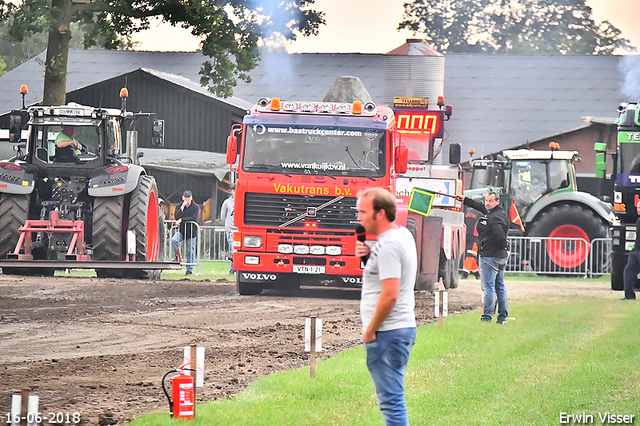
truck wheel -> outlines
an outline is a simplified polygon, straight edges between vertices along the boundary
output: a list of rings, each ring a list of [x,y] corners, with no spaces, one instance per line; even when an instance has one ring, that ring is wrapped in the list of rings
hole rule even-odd
[[[128,217],[129,217],[128,229],[136,231],[136,261],[162,261],[164,257],[163,254],[163,248],[161,244],[164,231],[163,227],[164,223],[161,219],[157,187],[155,179],[151,176],[145,175],[141,175],[137,186],[132,193]],[[150,279],[159,279],[160,270],[135,270],[130,273],[131,278]]]
[[[262,291],[262,285],[257,283],[253,283],[247,282],[242,279],[242,272],[236,270],[237,282],[237,290],[240,295],[259,295]]]
[[[120,261],[124,259],[124,254],[123,250],[125,238],[123,230],[123,216],[124,196],[100,198],[95,198],[93,210],[93,260]],[[101,278],[118,278],[123,276],[122,270],[96,270],[97,276]]]
[[[592,211],[578,205],[561,204],[543,213],[531,226],[529,236],[538,237],[565,238],[574,239],[578,238],[583,239],[587,242],[562,242],[558,240],[548,240],[545,249],[540,253],[534,253],[531,260],[536,272],[548,273],[561,272],[581,272],[586,270],[591,241],[597,238],[604,238],[608,237],[607,228],[601,219],[596,216]],[[609,254],[602,253],[602,259],[595,259],[594,267],[596,271],[605,269]]]
[[[2,194],[0,197],[0,258],[5,260],[7,254],[13,252],[20,236],[19,228],[25,223],[28,218],[30,195],[24,195]],[[22,270],[15,268],[3,268],[3,274],[21,274]]]

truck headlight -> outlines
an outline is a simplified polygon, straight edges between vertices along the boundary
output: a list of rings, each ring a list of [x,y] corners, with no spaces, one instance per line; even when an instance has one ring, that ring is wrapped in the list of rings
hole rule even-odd
[[[259,265],[260,261],[260,260],[259,256],[245,256],[245,264],[250,265]]]
[[[296,245],[294,248],[294,253],[297,254],[308,254],[309,252],[309,246],[305,245]]]
[[[341,247],[339,246],[327,246],[325,251],[327,255],[335,256],[341,254]]]
[[[261,246],[262,238],[259,236],[244,236],[243,243],[245,247],[253,248],[257,248]]]
[[[278,252],[284,254],[288,254],[293,253],[293,246],[290,244],[279,244],[278,247]]]
[[[310,254],[315,255],[323,255],[325,252],[325,246],[315,245],[310,247]]]

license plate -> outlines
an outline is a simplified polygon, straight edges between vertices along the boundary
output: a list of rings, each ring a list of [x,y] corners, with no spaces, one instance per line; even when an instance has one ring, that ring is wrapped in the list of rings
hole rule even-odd
[[[323,266],[300,265],[299,265],[293,265],[293,271],[294,273],[305,274],[324,274],[325,272],[325,267]]]

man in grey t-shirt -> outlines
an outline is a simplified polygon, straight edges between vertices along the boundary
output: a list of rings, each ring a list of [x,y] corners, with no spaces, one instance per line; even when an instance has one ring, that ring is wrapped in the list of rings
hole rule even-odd
[[[417,270],[417,256],[415,242],[409,230],[394,223],[396,210],[395,197],[383,188],[370,188],[359,194],[357,202],[358,220],[368,233],[376,236],[377,240],[371,250],[364,242],[356,241],[356,256],[367,259],[364,270],[360,309],[363,328],[363,339],[365,343],[367,366],[375,385],[378,402],[387,426],[409,425],[404,396],[404,377],[411,350],[415,342],[416,334],[414,287]]]

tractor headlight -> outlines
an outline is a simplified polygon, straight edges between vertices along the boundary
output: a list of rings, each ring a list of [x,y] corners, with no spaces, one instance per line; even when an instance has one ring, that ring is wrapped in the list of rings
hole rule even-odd
[[[243,243],[244,246],[250,248],[258,248],[260,247],[262,242],[262,238],[259,236],[244,236]]]

